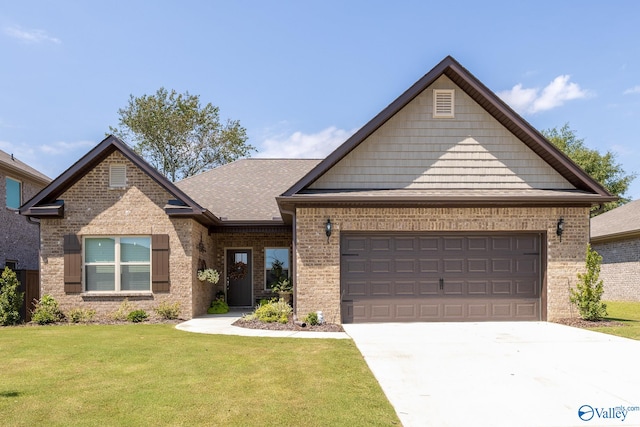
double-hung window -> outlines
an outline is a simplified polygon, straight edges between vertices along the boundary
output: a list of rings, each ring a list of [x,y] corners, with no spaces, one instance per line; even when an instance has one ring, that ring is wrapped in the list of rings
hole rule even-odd
[[[84,237],[84,254],[85,290],[89,292],[94,291],[126,292],[151,291],[151,238],[146,236],[125,236],[120,237]]]
[[[13,179],[9,177],[6,177],[6,206],[11,209],[19,209],[21,205],[22,193],[22,186],[20,181]]]

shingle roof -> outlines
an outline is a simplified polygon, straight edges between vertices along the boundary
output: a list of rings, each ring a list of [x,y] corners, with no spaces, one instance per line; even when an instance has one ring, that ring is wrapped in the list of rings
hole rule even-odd
[[[617,237],[624,237],[636,234],[640,234],[640,199],[628,203],[610,211],[606,212],[591,219],[591,240],[609,239]]]
[[[1,150],[0,151],[0,167],[5,168],[16,173],[24,176],[44,185],[48,184],[52,180],[42,173],[11,155]]]
[[[176,186],[189,195],[198,203],[220,218],[223,222],[244,221],[282,221],[276,198],[301,178],[321,161],[317,159],[267,159],[251,158],[236,161],[183,180],[176,183]]]

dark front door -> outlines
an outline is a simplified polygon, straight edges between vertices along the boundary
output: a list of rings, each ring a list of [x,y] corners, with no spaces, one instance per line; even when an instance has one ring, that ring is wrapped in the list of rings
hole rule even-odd
[[[226,276],[228,280],[227,301],[229,306],[252,306],[252,280],[251,249],[231,249],[227,251],[227,272]]]

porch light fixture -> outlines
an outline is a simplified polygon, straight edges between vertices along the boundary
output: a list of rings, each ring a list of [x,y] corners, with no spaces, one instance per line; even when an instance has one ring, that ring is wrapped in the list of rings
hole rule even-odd
[[[325,226],[325,231],[327,238],[327,240],[328,242],[331,235],[333,226],[330,220],[330,218],[328,218],[326,223]]]
[[[562,235],[564,230],[564,220],[562,217],[558,219],[556,231],[557,236],[559,236],[561,242],[562,239]]]

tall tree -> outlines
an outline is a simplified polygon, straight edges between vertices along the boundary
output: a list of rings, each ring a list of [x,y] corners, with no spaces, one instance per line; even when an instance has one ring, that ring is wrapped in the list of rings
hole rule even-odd
[[[597,150],[586,147],[583,139],[578,138],[575,131],[570,128],[568,123],[567,123],[559,129],[556,127],[547,130],[543,130],[542,133],[549,141],[562,151],[592,177],[602,185],[612,194],[619,197],[619,201],[606,204],[603,209],[598,211],[597,214],[605,212],[630,201],[625,195],[631,182],[637,177],[635,173],[627,174],[622,167],[622,165],[617,162],[615,153],[608,151],[603,155]]]
[[[228,120],[224,124],[220,122],[219,109],[210,103],[201,108],[199,96],[187,93],[179,94],[174,90],[168,91],[164,88],[160,88],[155,95],[130,96],[127,107],[118,110],[120,128],[110,127],[110,132],[133,145],[134,150],[143,157],[171,181],[179,180],[246,156],[255,148],[247,143],[246,129],[236,120]]]

